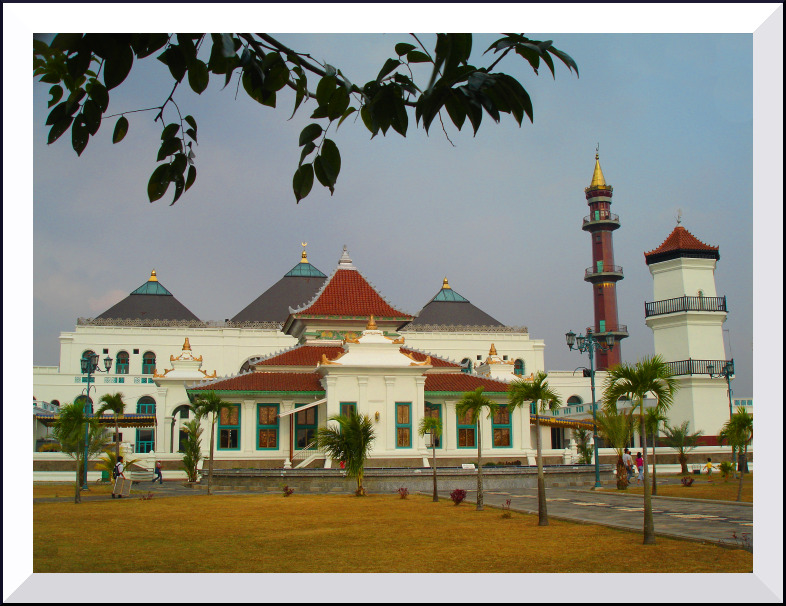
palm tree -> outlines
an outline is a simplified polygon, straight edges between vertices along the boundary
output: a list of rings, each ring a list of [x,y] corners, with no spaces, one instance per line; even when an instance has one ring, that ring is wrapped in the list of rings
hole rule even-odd
[[[71,404],[66,404],[61,407],[59,416],[54,425],[53,436],[59,441],[62,451],[75,460],[76,465],[75,504],[81,503],[81,496],[80,492],[83,466],[88,462],[84,461],[85,441],[85,427],[87,423],[88,439],[88,458],[102,451],[106,445],[107,437],[105,428],[101,426],[96,418],[85,414],[86,398]]]
[[[115,467],[118,457],[116,450],[107,447],[102,456],[96,464],[94,469],[106,472],[111,477],[113,471]],[[140,460],[139,458],[131,459],[125,456],[122,465],[123,471]]]
[[[656,468],[656,455],[655,451],[657,438],[659,433],[661,422],[665,423],[668,419],[662,411],[656,407],[647,409],[645,417],[645,425],[647,433],[652,437],[652,461],[653,467],[652,490],[652,495],[657,495]]]
[[[356,496],[366,496],[366,492],[363,486],[364,465],[371,451],[373,442],[376,438],[371,419],[366,415],[360,415],[354,412],[348,416],[340,415],[332,416],[327,420],[335,422],[338,426],[330,425],[319,428],[317,434],[317,446],[332,458],[344,462],[347,476],[357,480]]]
[[[420,421],[418,429],[421,438],[427,434],[431,434],[432,454],[433,482],[433,502],[438,502],[437,487],[436,452],[436,440],[442,436],[442,423],[440,419],[436,417],[423,417]]]
[[[183,468],[187,474],[188,482],[196,482],[198,473],[198,466],[199,462],[202,458],[201,447],[201,437],[203,429],[198,418],[195,418],[183,423],[183,428],[187,435],[186,443],[184,449],[182,462]]]
[[[659,355],[647,357],[633,365],[622,363],[609,369],[604,387],[604,405],[608,407],[616,407],[616,402],[623,397],[630,399],[632,405],[631,414],[639,409],[640,431],[642,442],[644,473],[644,544],[655,544],[654,525],[647,458],[647,445],[645,425],[644,400],[647,394],[651,393],[655,396],[658,408],[664,412],[670,408],[675,393],[679,387],[677,380],[672,376],[672,371]]]
[[[115,460],[119,459],[120,455],[119,424],[119,416],[123,414],[125,406],[122,393],[117,393],[113,394],[106,394],[102,395],[99,401],[102,403],[97,412],[97,415],[101,415],[108,410],[114,414],[115,426],[115,437],[116,443],[115,456]]]
[[[590,444],[591,435],[588,429],[579,427],[572,430],[573,438],[577,443],[580,460],[580,464],[590,464],[592,461],[592,448]]]
[[[733,414],[730,420],[725,423],[721,430],[719,437],[722,444],[726,440],[735,448],[739,454],[739,469],[740,473],[739,480],[738,492],[736,500],[741,502],[743,483],[743,479],[746,468],[748,445],[752,442],[753,432],[753,417],[742,407],[738,407],[737,413]]]
[[[538,477],[538,494],[539,526],[548,526],[548,521],[545,488],[545,477],[543,469],[540,423],[540,412],[558,409],[562,402],[560,396],[548,386],[547,374],[540,370],[531,381],[523,380],[518,380],[509,385],[508,396],[511,411],[533,401],[536,405],[536,438]]]
[[[223,400],[213,391],[209,391],[204,394],[197,396],[191,407],[194,411],[197,418],[201,420],[204,417],[210,416],[211,428],[209,459],[208,484],[207,493],[211,496],[215,438],[215,428],[217,417],[223,408],[227,408],[232,405]]]
[[[683,475],[688,474],[687,459],[687,453],[698,445],[698,439],[704,432],[701,430],[691,433],[689,429],[689,421],[685,421],[679,426],[664,426],[664,432],[666,435],[665,441],[668,446],[678,452],[678,460],[681,465],[681,472]]]
[[[628,484],[626,468],[622,458],[624,450],[628,445],[633,434],[633,418],[631,414],[619,411],[614,407],[598,412],[595,420],[597,427],[598,434],[615,450],[618,457],[616,464],[616,485],[618,490],[625,490]]]
[[[477,464],[478,468],[477,477],[477,490],[476,511],[483,511],[483,490],[482,467],[482,458],[481,415],[484,408],[488,411],[487,417],[491,417],[498,409],[498,404],[483,394],[483,387],[478,387],[475,391],[469,392],[465,392],[460,400],[456,403],[455,408],[458,418],[466,418],[469,414],[470,422],[476,425],[476,429],[478,453]]]

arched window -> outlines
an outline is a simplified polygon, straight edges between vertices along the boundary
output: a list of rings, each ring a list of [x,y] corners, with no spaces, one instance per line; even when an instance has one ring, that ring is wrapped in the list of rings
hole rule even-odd
[[[129,370],[129,354],[125,351],[121,351],[117,353],[116,359],[115,370],[116,374],[128,374]]]
[[[468,358],[464,358],[461,362],[462,372],[465,373],[471,373],[473,368],[472,360]]]
[[[140,453],[147,453],[153,451],[155,446],[153,428],[138,428],[136,431],[136,445],[135,452]],[[142,396],[137,403],[137,414],[155,414],[156,404],[155,400],[149,396]]]
[[[519,376],[523,376],[525,371],[525,365],[523,360],[519,358],[515,360],[514,365],[514,374]]]
[[[580,397],[576,395],[571,395],[567,400],[567,405],[574,405],[581,404],[584,402],[583,401]]]
[[[93,414],[93,403],[92,398],[88,398],[83,394],[76,397],[74,403],[86,401],[85,409],[85,413],[89,414]]]
[[[143,354],[142,367],[142,374],[148,374],[152,375],[154,372],[156,364],[156,358],[155,353],[148,351]]]

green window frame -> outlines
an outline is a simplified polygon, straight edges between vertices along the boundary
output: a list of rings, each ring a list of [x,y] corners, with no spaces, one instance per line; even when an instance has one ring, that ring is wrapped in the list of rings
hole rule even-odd
[[[279,439],[279,404],[263,403],[257,404],[257,450],[274,450],[278,449]]]
[[[216,447],[219,450],[240,450],[240,414],[241,416],[240,404],[231,404],[221,408],[219,413],[217,439],[218,443]]]
[[[412,402],[396,402],[396,448],[412,448]]]
[[[477,423],[471,422],[472,412],[468,410],[464,417],[460,417],[457,412],[457,446],[459,449],[466,448],[476,448],[477,444],[476,439]]]
[[[600,260],[596,262],[596,268],[597,272],[603,272],[603,262],[604,261]]]
[[[514,375],[519,376],[523,376],[525,372],[525,365],[524,360],[519,358],[515,360],[514,365]]]
[[[156,357],[155,353],[150,351],[146,351],[143,355],[142,366],[142,375],[151,375],[154,373],[156,365]]]
[[[317,405],[306,410],[295,413],[295,449],[302,450],[311,443],[315,441],[318,425],[318,416]],[[306,402],[301,404],[296,404],[296,409],[307,404]],[[309,450],[315,450],[317,445],[313,445]]]
[[[507,405],[500,405],[497,411],[492,418],[492,448],[512,448],[512,415]]]
[[[340,415],[345,416],[351,416],[351,414],[357,414],[357,406],[356,402],[340,402]]]
[[[115,370],[115,374],[129,374],[129,354],[125,351],[121,351],[116,354]]]
[[[426,401],[424,409],[424,416],[436,418],[442,421],[442,406],[439,404],[434,404]],[[436,438],[436,449],[442,449],[442,436]]]
[[[599,323],[599,332],[603,333],[604,332],[606,331],[606,324],[605,320],[600,320]]]

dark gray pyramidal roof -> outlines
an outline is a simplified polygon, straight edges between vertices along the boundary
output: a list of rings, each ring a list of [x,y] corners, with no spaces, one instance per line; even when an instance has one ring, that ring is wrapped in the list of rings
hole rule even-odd
[[[289,315],[289,307],[295,308],[311,300],[322,286],[327,276],[308,261],[304,245],[301,261],[272,286],[231,319],[232,322],[275,322],[282,323],[286,321]]]
[[[158,281],[155,270],[152,270],[149,280],[131,293],[127,297],[97,317],[103,319],[171,320],[185,320],[200,321],[197,317],[181,303]]]
[[[503,324],[472,304],[465,298],[456,292],[449,286],[447,278],[445,278],[441,289],[419,313],[415,319],[406,328],[415,328],[419,325],[489,326],[504,326]]]

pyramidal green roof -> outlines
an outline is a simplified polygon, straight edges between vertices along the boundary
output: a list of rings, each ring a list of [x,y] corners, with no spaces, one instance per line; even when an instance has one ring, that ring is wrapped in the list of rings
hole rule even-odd
[[[131,293],[133,295],[171,295],[172,293],[167,290],[157,279],[155,270],[153,270],[149,280]]]
[[[465,302],[469,302],[466,298],[455,292],[449,285],[446,277],[443,282],[443,286],[439,292],[432,300],[433,301]]]
[[[311,264],[307,262],[300,262],[287,273],[286,273],[284,277],[309,277],[326,278],[326,275]]]

